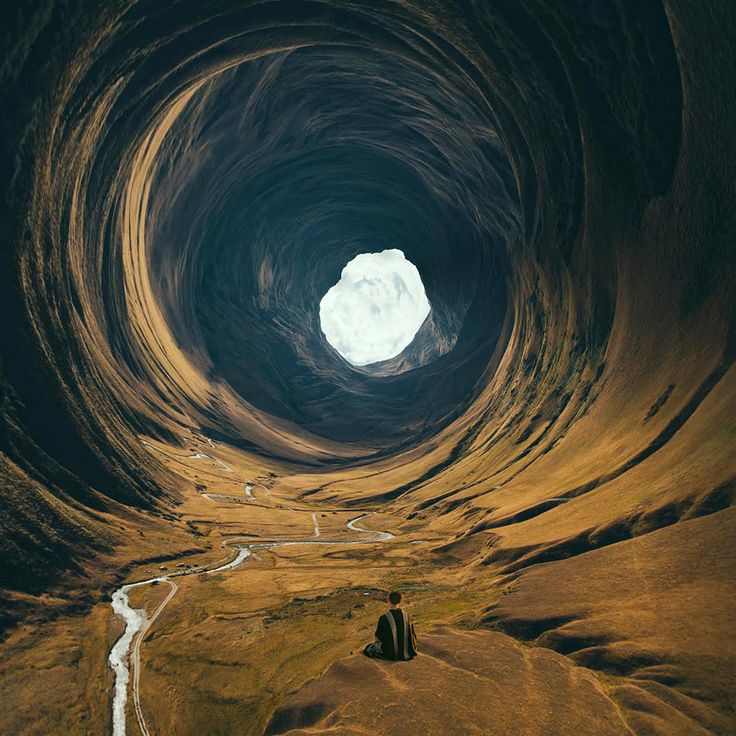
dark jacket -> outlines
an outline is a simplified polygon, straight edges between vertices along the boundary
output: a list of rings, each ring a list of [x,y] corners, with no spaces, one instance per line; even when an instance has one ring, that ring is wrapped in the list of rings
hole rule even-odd
[[[417,654],[417,644],[414,626],[409,613],[398,608],[389,610],[379,618],[375,634],[377,639],[381,642],[383,657],[392,660],[405,660],[412,659]]]

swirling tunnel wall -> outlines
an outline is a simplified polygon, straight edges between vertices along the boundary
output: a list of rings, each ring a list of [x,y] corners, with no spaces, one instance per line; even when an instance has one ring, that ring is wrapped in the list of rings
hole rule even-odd
[[[436,452],[435,473],[474,457],[478,468],[523,468],[540,458],[555,458],[561,493],[603,483],[664,447],[729,375],[734,351],[734,306],[727,294],[734,263],[728,165],[734,144],[718,139],[718,121],[733,119],[733,101],[717,90],[735,62],[725,54],[707,61],[697,52],[717,24],[679,2],[339,2],[29,3],[8,17],[10,53],[3,69],[5,201],[3,215],[3,451],[9,490],[3,496],[5,586],[35,590],[85,556],[115,546],[115,532],[99,528],[95,512],[166,504],[181,490],[141,446],[141,434],[183,443],[196,430],[289,469],[357,468],[398,457],[410,470],[382,499],[399,498],[412,489],[411,461]],[[356,253],[399,247],[421,272],[433,311],[410,346],[395,359],[361,369],[348,364],[326,342],[319,326],[318,302]],[[560,446],[584,417],[596,422],[576,457]],[[33,565],[34,576],[20,575],[20,559]],[[733,390],[719,400],[732,408]]]

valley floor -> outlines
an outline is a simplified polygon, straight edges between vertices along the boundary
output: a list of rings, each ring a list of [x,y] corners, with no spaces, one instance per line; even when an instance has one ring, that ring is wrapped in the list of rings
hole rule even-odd
[[[350,522],[374,509],[306,501],[300,490],[253,465],[235,449],[222,445],[187,452],[151,442],[148,447],[193,488],[176,513],[189,536],[170,541],[170,560],[131,566],[126,582],[179,572],[176,590],[140,642],[140,708],[149,734],[453,734],[727,734],[733,726],[734,641],[716,636],[735,608],[730,550],[736,529],[736,515],[730,509],[579,555],[511,573],[485,558],[486,548],[398,515],[374,513],[355,525]],[[111,734],[113,675],[106,658],[124,627],[105,600],[83,616],[66,616],[18,629],[4,642],[0,679],[0,732],[17,734]],[[375,662],[357,653],[371,638],[389,588],[404,590],[420,636],[420,656],[412,663]],[[152,614],[172,591],[158,583],[129,590],[130,605]],[[195,571],[225,564],[245,545],[252,553],[239,564],[210,576]],[[142,734],[130,691],[126,707],[126,733]],[[361,529],[391,531],[395,538],[374,537],[355,545]],[[722,544],[719,554],[703,554],[697,544]],[[702,636],[688,636],[683,627],[702,625]],[[135,561],[133,544],[121,564]]]

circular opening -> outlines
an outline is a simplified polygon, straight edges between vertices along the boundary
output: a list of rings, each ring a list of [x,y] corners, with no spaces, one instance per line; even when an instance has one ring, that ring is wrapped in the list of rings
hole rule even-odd
[[[412,341],[431,310],[419,272],[415,265],[408,261],[401,250],[391,249],[380,252],[359,254],[344,267],[339,281],[327,291],[320,302],[320,326],[329,344],[352,365],[363,366],[390,359],[400,354]]]

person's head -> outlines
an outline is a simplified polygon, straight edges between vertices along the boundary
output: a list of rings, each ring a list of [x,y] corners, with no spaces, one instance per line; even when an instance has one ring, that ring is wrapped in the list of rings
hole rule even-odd
[[[398,606],[402,599],[402,594],[398,591],[389,592],[388,601],[392,606]]]

